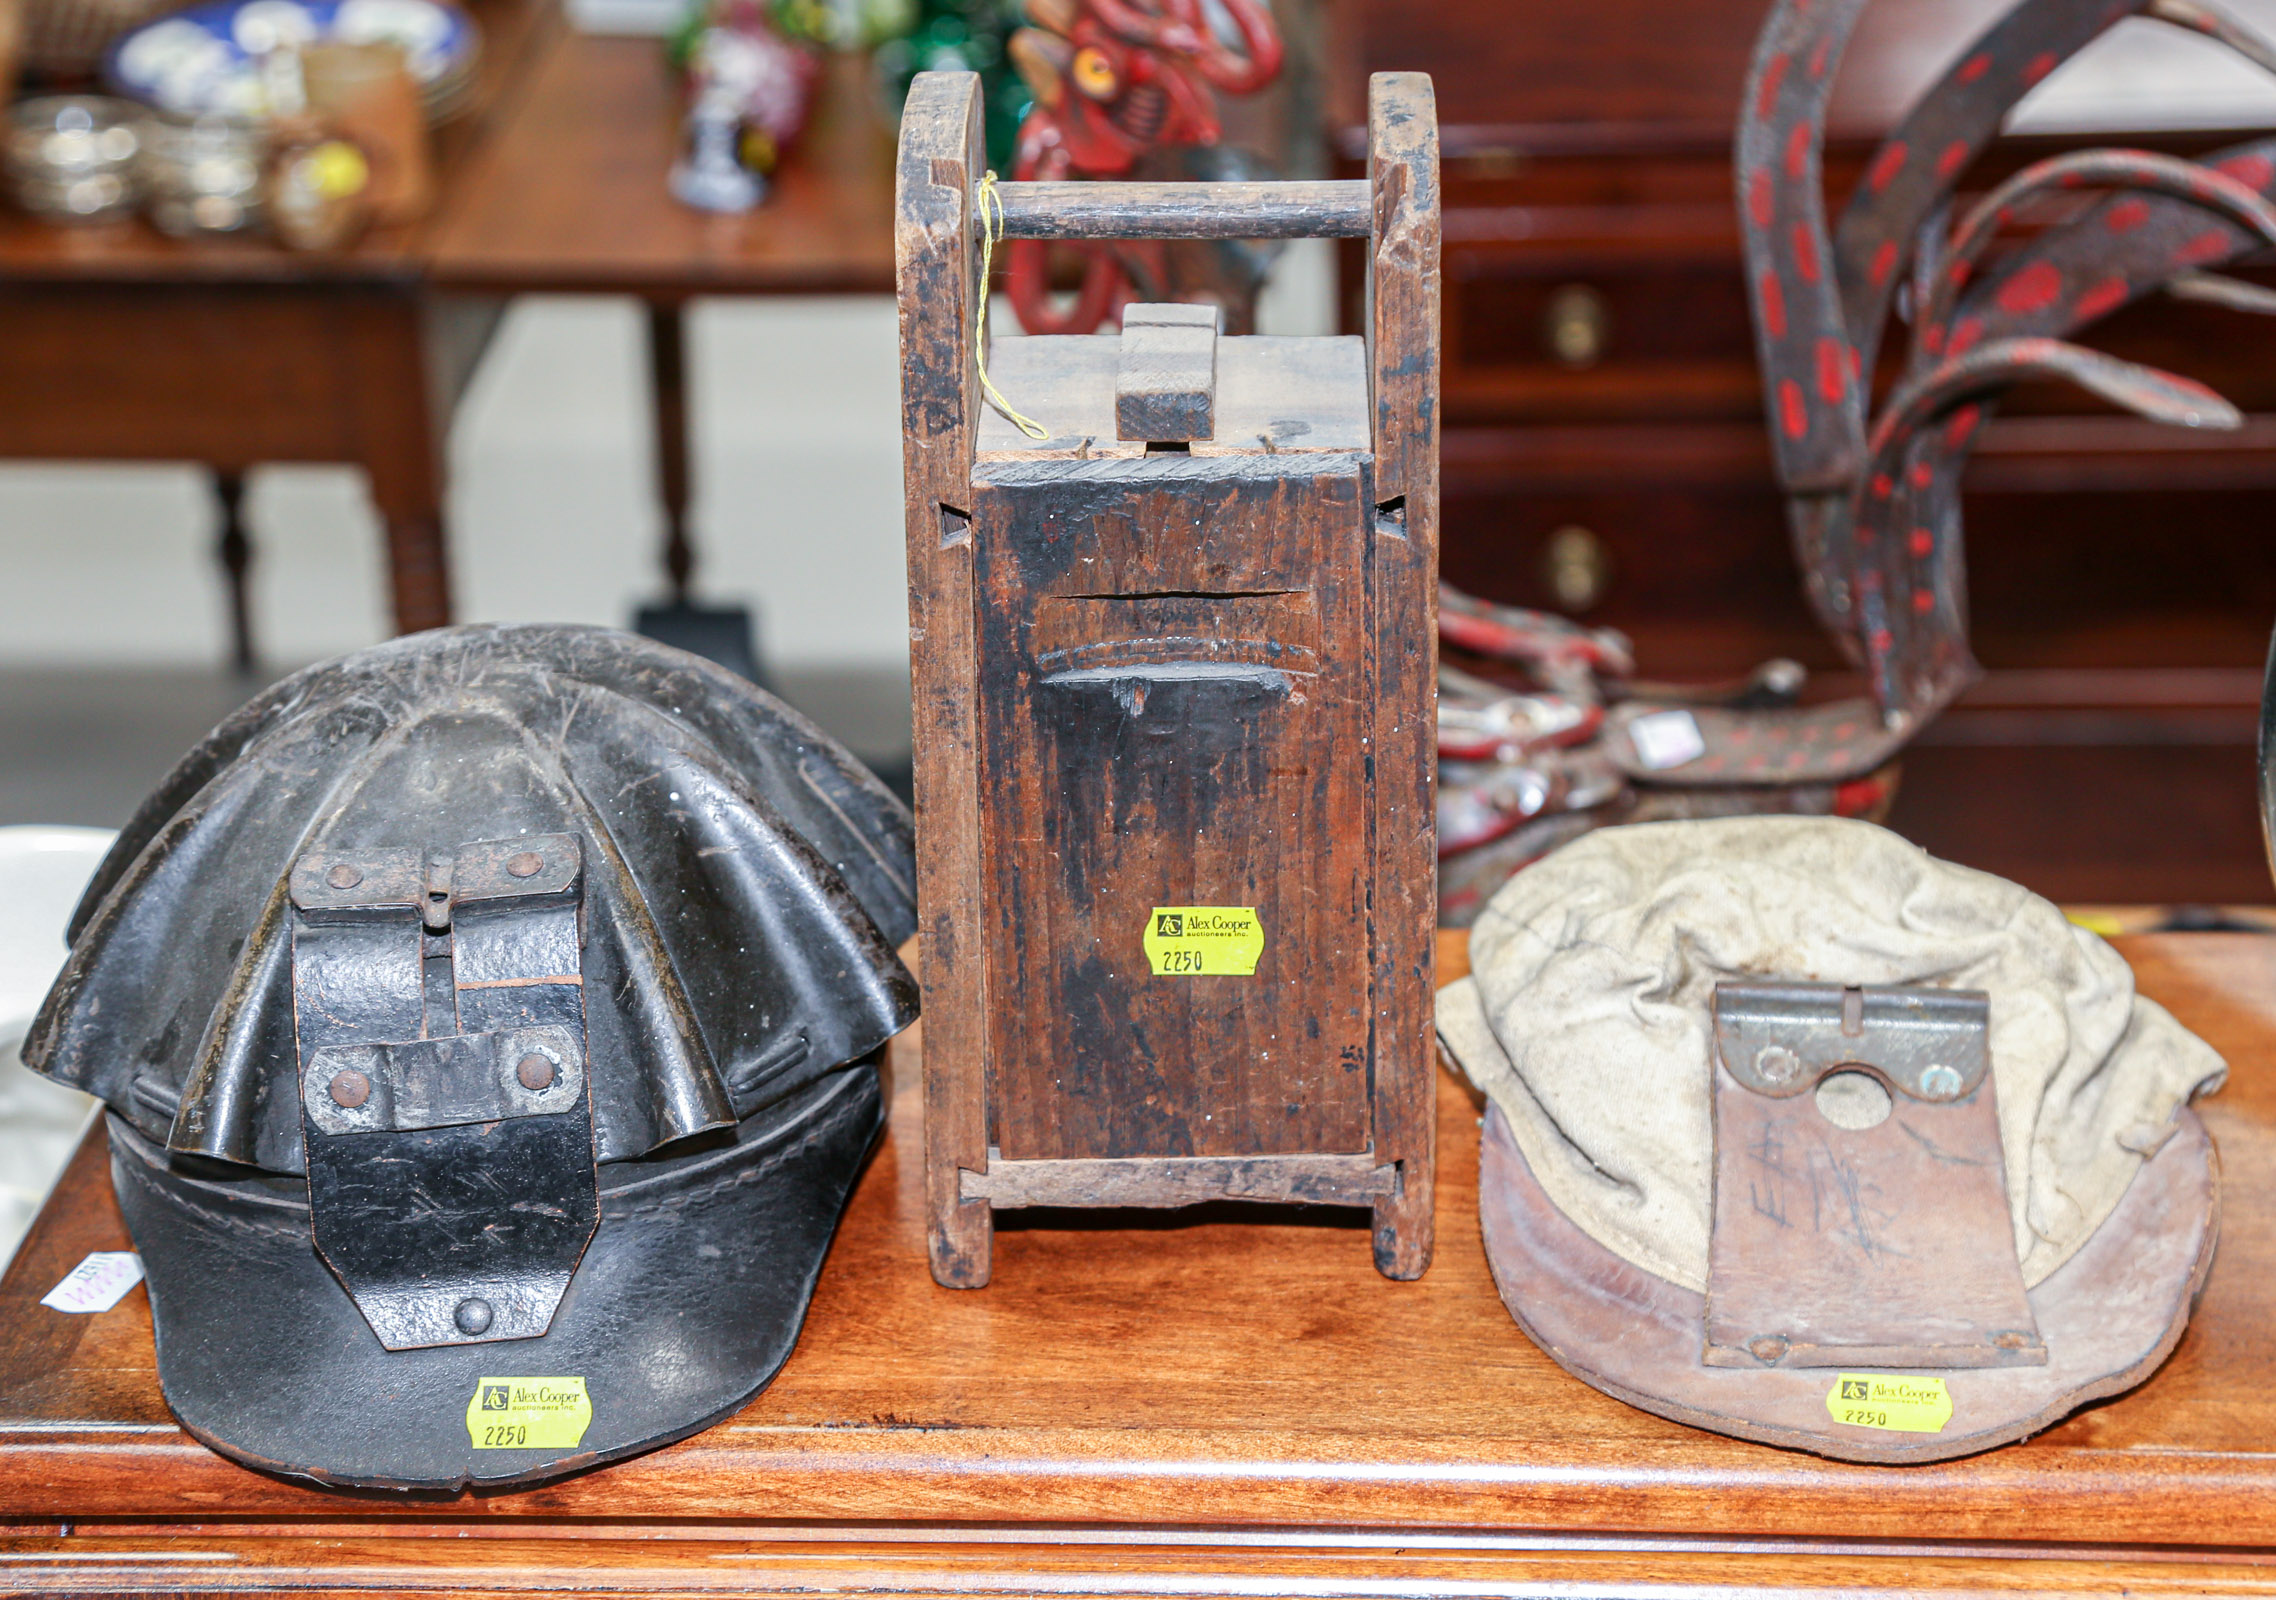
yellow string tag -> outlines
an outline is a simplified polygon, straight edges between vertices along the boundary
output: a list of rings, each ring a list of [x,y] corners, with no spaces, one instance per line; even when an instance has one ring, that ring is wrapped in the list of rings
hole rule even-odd
[[[474,1449],[566,1449],[578,1446],[591,1421],[592,1409],[583,1376],[534,1378],[481,1377],[467,1407],[466,1420]]]
[[[1152,908],[1142,941],[1153,975],[1210,976],[1252,976],[1264,947],[1264,934],[1255,909],[1248,907],[1185,906]]]
[[[975,357],[982,389],[988,403],[1030,439],[1040,441],[1050,438],[1049,430],[1012,407],[998,391],[986,371],[987,334],[986,330],[994,245],[1003,237],[1004,213],[996,174],[992,169],[985,172],[976,198],[982,225],[983,253],[975,331]]]
[[[1939,1377],[1893,1376],[1842,1373],[1828,1392],[1825,1405],[1835,1421],[1865,1428],[1926,1433],[1941,1433],[1953,1412],[1953,1403],[1944,1380]]]

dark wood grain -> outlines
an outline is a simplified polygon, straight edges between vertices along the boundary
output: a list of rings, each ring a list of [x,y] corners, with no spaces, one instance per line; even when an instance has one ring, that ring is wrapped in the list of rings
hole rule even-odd
[[[926,75],[903,122],[903,346],[914,675],[919,703],[920,859],[938,884],[927,913],[935,1053],[928,1067],[935,1277],[959,1288],[985,1284],[992,1211],[1060,1203],[1183,1206],[1209,1198],[1337,1200],[1373,1208],[1377,1266],[1398,1279],[1419,1276],[1430,1260],[1431,727],[1434,688],[1438,171],[1427,80],[1390,75],[1377,84],[1368,185],[1320,186],[1063,187],[1015,193],[1022,227],[1243,233],[1300,201],[1313,232],[1348,227],[1359,194],[1383,286],[1368,340],[1218,340],[1196,307],[1134,306],[1120,338],[1023,339],[999,364],[1016,404],[1048,419],[1022,431],[975,418],[971,369],[980,332],[941,309],[935,274],[970,274],[974,219],[957,240],[946,200],[913,250],[912,175],[969,198],[985,180],[932,109],[949,91]],[[1212,914],[1256,930],[1250,960],[1217,970],[1157,964],[1149,939]],[[1367,415],[1366,438],[1328,449],[1304,419]]]
[[[986,1169],[989,1139],[984,1100],[988,953],[978,925],[982,879],[977,713],[977,626],[970,474],[981,402],[975,336],[980,285],[971,206],[983,167],[983,132],[976,79],[925,73],[914,84],[903,113],[895,208],[917,817],[924,1008],[934,1018],[939,1067],[926,1075],[926,1187],[934,1218],[927,1242],[934,1276],[942,1283],[974,1288],[989,1282],[992,1216],[987,1200],[963,1196],[960,1173]]]
[[[663,562],[672,603],[689,603],[696,557],[688,529],[690,461],[687,406],[685,308],[673,301],[653,301],[648,304],[646,334],[659,496],[664,517]]]
[[[1419,1277],[1432,1259],[1436,1155],[1429,1080],[1434,1051],[1431,1005],[1436,919],[1436,703],[1440,501],[1439,462],[1441,346],[1439,133],[1434,89],[1426,75],[1380,74],[1370,82],[1368,178],[1376,219],[1366,276],[1375,458],[1373,655],[1377,682],[1372,733],[1375,786],[1373,897],[1378,1154],[1401,1169],[1402,1191],[1374,1205],[1377,1265],[1396,1278]]]
[[[984,931],[991,953],[988,1066],[992,1141],[1009,1161],[1365,1152],[1371,1147],[1367,769],[1334,752],[1370,715],[1363,688],[1370,647],[1365,568],[1353,551],[1364,523],[1361,457],[1254,454],[1205,458],[987,464],[976,472],[982,717],[989,813]],[[1265,932],[1254,976],[1154,977],[1141,942],[1155,906],[1249,907]],[[1207,680],[1104,676],[1147,673],[1159,639],[1187,658],[1214,647]],[[1092,625],[1075,633],[1047,615],[1056,605]],[[1067,641],[1080,637],[1079,665],[1054,671]]]
[[[1465,1092],[1442,1079],[1439,1259],[1417,1284],[1382,1279],[1346,1229],[1286,1215],[1097,1215],[1092,1227],[1044,1217],[999,1231],[994,1286],[979,1295],[939,1290],[927,1276],[915,1041],[895,1047],[893,1128],[860,1187],[818,1286],[801,1346],[770,1389],[729,1423],[650,1456],[531,1492],[405,1503],[318,1491],[237,1468],[187,1439],[170,1423],[154,1383],[147,1306],[139,1292],[101,1317],[67,1318],[32,1303],[86,1250],[126,1245],[94,1143],[71,1170],[0,1289],[0,1518],[138,1542],[35,1545],[112,1561],[146,1587],[194,1568],[163,1553],[221,1550],[258,1589],[335,1562],[342,1586],[385,1588],[374,1551],[399,1551],[429,1587],[527,1587],[504,1569],[542,1559],[555,1574],[589,1559],[636,1587],[864,1571],[884,1585],[992,1587],[1056,1561],[1036,1543],[1154,1547],[1112,1556],[1075,1549],[1068,1562],[1129,1561],[1131,1588],[1363,1587],[1376,1578],[1492,1583],[1593,1573],[1608,1583],[1744,1580],[1944,1588],[2117,1587],[2119,1573],[2172,1587],[2249,1581],[2276,1534],[2276,1464],[2264,1452],[2276,1410],[2276,1071],[2276,940],[2246,935],[2151,935],[2121,941],[2142,985],[2231,1061],[2230,1086],[2200,1109],[2221,1153],[2225,1213],[2220,1257],[2181,1347],[2148,1383],[2024,1443],[1958,1462],[1903,1469],[1859,1467],[1715,1437],[1631,1409],[1567,1376],[1518,1332],[1496,1296],[1476,1231],[1477,1112]],[[954,1549],[857,1547],[883,1522],[955,1533]],[[779,1541],[771,1554],[722,1561],[704,1539]],[[602,1541],[505,1556],[479,1538]],[[350,1539],[336,1554],[274,1541],[293,1534]],[[1269,1554],[1228,1542],[1266,1529]]]

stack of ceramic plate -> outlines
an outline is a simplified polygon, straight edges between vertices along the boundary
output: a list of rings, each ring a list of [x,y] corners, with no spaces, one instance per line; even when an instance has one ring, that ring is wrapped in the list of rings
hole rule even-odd
[[[96,221],[130,212],[142,195],[138,159],[142,149],[144,113],[131,103],[100,96],[68,95],[35,98],[12,108],[7,131],[7,168],[15,197],[28,212],[57,221]]]
[[[479,48],[478,27],[466,12],[445,0],[206,0],[133,29],[114,44],[105,61],[106,79],[121,93],[180,116],[223,115],[260,118],[272,111],[262,63],[272,52],[323,40],[400,45],[430,121],[440,121],[462,111],[470,98]]]
[[[191,118],[153,117],[145,124],[143,173],[147,187],[149,219],[162,231],[177,237],[245,232],[259,225],[264,214],[263,183],[269,144],[268,124],[214,113]]]

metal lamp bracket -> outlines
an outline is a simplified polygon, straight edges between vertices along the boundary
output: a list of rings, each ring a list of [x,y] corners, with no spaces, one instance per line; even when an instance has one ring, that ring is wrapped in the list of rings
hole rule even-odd
[[[454,850],[309,851],[293,867],[295,1017],[300,1057],[300,1089],[314,1244],[387,1349],[535,1337],[544,1333],[598,1223],[598,1188],[582,994],[580,841],[565,833],[462,845]]]
[[[1988,1041],[1989,999],[1982,992],[1768,981],[1718,983],[1713,1000],[1714,1197],[1703,1361],[1709,1366],[1877,1366],[1951,1368],[2044,1365],[2047,1355],[2025,1292],[2013,1238]]]

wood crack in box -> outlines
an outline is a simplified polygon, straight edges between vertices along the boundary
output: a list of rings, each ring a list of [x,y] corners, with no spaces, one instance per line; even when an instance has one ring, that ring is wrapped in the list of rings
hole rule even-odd
[[[1215,1199],[1368,1206],[1380,1270],[1411,1279],[1427,1266],[1431,1244],[1438,201],[1435,128],[1427,79],[1383,74],[1372,85],[1370,179],[1345,183],[1000,185],[984,214],[976,81],[961,73],[919,76],[902,123],[898,222],[925,1028],[927,1189],[933,1274],[951,1287],[988,1281],[994,1207],[1180,1205]],[[983,214],[1010,237],[1363,237],[1372,241],[1366,338],[1220,338],[1214,307],[1131,306],[1119,335],[1001,339],[989,353],[989,380],[1033,430],[984,403],[975,347]]]

